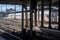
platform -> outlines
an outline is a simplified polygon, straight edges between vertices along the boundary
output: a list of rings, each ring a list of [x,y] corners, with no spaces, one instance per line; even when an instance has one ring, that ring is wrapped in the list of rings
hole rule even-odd
[[[5,39],[0,36],[0,40],[5,40]]]

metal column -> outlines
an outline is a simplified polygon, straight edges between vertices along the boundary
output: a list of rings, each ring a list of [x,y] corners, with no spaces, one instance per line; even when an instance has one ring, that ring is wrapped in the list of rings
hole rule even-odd
[[[34,8],[35,14],[34,12],[35,16],[35,26],[37,26],[37,0],[34,0]]]
[[[22,32],[24,28],[24,17],[23,6],[23,2],[22,5]]]
[[[58,30],[60,30],[60,25],[59,27],[60,23],[60,17],[58,17],[59,22],[58,23]],[[59,11],[58,16],[60,16],[60,0],[59,1]]]
[[[41,0],[42,4],[41,2],[41,13],[42,11],[41,16],[41,27],[44,27],[43,23],[44,21],[44,2],[43,1],[45,0]]]
[[[39,21],[40,15],[40,7],[39,9],[40,5],[38,5],[38,23],[40,23],[40,19]]]
[[[24,19],[24,9],[25,7],[25,11],[27,15],[27,2],[26,4],[27,1],[26,0],[22,0],[22,30],[23,32],[25,28],[24,27],[24,22],[25,24]],[[26,14],[25,16],[27,16]],[[27,22],[27,19],[26,20]]]
[[[30,29],[32,32],[33,28],[33,7],[32,2],[33,4],[32,0],[31,0],[30,9]]]
[[[49,28],[51,28],[51,4],[52,6],[51,2],[53,1],[49,0]]]
[[[26,1],[25,12],[26,23],[25,27],[28,27],[28,18],[27,7],[27,3]]]
[[[37,26],[37,0],[31,0],[30,11],[30,27],[32,31],[33,27],[33,11],[35,15],[35,26]]]
[[[40,12],[39,8],[39,4],[38,7],[38,22],[39,20],[39,10]]]

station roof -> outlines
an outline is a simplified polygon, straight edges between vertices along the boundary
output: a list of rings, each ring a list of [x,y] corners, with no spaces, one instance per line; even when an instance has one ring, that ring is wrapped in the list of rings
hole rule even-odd
[[[17,5],[22,4],[22,0],[0,0],[0,4],[19,4]],[[59,0],[52,0],[52,3],[54,3],[58,1]],[[27,0],[28,5],[30,2],[30,0]],[[37,0],[37,1],[39,4],[41,0]],[[48,0],[46,0],[46,1],[47,1]]]

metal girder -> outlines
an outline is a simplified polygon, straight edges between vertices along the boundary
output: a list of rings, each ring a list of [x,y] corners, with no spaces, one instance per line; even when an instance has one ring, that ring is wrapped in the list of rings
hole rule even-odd
[[[19,4],[17,5],[22,4],[22,1],[24,0],[0,0],[0,4]],[[53,4],[57,1],[59,0],[52,0],[52,4]],[[31,0],[26,0],[28,3],[29,4]],[[38,2],[42,0],[37,0]]]
[[[0,4],[20,4],[20,1],[14,0],[0,0]]]
[[[14,4],[18,5],[22,4],[23,0],[0,0],[0,4]],[[29,0],[27,1],[29,4]]]

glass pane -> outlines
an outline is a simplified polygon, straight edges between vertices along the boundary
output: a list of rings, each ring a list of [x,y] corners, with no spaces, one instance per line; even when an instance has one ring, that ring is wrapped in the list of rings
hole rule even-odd
[[[58,29],[58,18],[59,20],[58,15],[58,10],[59,10],[58,6],[59,8],[58,4],[58,0],[57,0],[54,5],[52,2],[52,6],[51,9],[52,7],[51,12],[51,24],[52,28],[57,29]],[[53,1],[55,0],[51,0]]]
[[[22,6],[20,5],[16,5],[16,11],[21,11],[22,10]]]
[[[49,25],[49,8],[48,10],[49,6],[44,6],[44,27],[48,27]]]
[[[17,33],[15,32],[20,32],[21,30],[21,21],[22,17],[21,19],[22,14],[21,16],[22,13],[21,12],[22,8],[19,4],[15,9],[15,5],[4,4],[0,4],[0,25],[3,29],[4,27],[6,31],[13,33],[11,32],[13,32]],[[14,19],[14,15],[16,18],[17,19]],[[18,11],[19,11],[19,12],[18,13]],[[9,30],[10,31],[8,31],[8,30]]]
[[[44,20],[43,24],[44,22],[44,27],[48,27],[49,25],[49,1],[48,0],[44,0]]]

